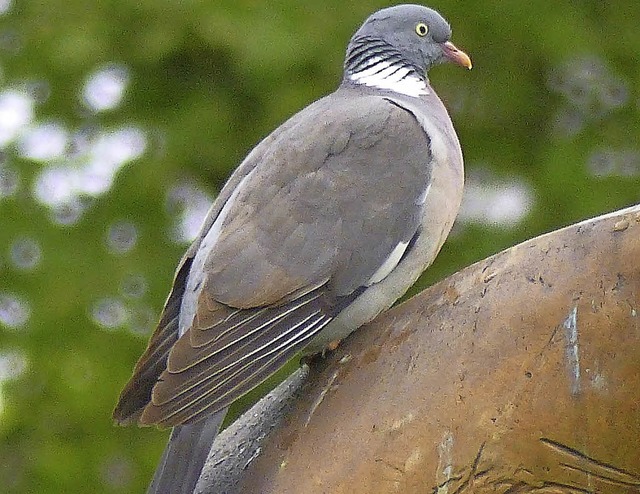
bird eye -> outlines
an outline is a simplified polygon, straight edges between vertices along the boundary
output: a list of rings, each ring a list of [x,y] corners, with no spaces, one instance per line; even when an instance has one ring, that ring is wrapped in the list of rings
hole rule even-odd
[[[418,35],[422,37],[424,37],[428,32],[428,26],[424,23],[418,23],[416,26],[415,30]]]

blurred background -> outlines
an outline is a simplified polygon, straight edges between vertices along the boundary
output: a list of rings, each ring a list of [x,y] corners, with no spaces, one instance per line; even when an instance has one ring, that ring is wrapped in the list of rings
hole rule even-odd
[[[257,142],[291,114],[335,88],[341,79],[344,49],[352,33],[370,12],[390,4],[382,1],[322,2],[223,0],[47,0],[0,0],[0,476],[3,492],[28,493],[90,492],[101,493],[143,493],[163,447],[168,431],[113,427],[110,415],[116,399],[156,322],[178,261],[227,176]],[[475,68],[470,72],[451,65],[434,68],[430,79],[450,110],[464,150],[467,172],[466,196],[459,220],[441,255],[413,292],[474,262],[524,240],[586,218],[640,202],[640,29],[640,1],[552,0],[474,2],[434,0],[430,3],[452,23],[454,43],[471,55]]]

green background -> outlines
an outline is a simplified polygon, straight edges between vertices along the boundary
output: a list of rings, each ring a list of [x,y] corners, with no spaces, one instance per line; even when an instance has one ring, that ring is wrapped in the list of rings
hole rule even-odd
[[[305,3],[290,1],[48,0],[3,0],[0,18],[0,129],[13,129],[0,144],[0,491],[22,493],[95,492],[143,492],[164,446],[167,431],[113,427],[110,415],[120,389],[143,348],[168,291],[175,266],[186,246],[188,235],[176,233],[187,216],[195,224],[226,178],[253,145],[291,114],[335,88],[340,81],[344,50],[350,36],[368,14],[388,3],[374,1]],[[468,185],[463,214],[436,263],[419,282],[422,287],[508,246],[576,221],[639,202],[640,3],[634,0],[612,2],[584,1],[473,2],[458,0],[431,3],[453,24],[453,41],[474,59],[471,73],[454,66],[436,67],[429,76],[450,110],[465,153]],[[113,75],[125,92],[101,112],[82,98],[92,77],[105,73]],[[2,111],[3,97],[19,94],[33,115],[16,128],[15,115]],[[73,186],[62,199],[42,185],[59,170],[63,177],[57,186]],[[35,130],[54,128],[61,140]],[[58,150],[33,151],[62,141]],[[118,156],[123,141],[130,153]],[[125,139],[113,145],[108,136]],[[93,178],[103,185],[91,189]]]

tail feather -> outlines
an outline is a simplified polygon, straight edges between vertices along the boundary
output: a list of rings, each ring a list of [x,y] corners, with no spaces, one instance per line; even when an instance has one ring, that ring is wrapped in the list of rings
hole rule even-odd
[[[173,428],[169,441],[154,475],[152,482],[148,489],[146,494],[193,494],[197,483],[213,442],[218,433],[220,426],[227,410],[223,409],[204,420],[193,424],[177,426]]]

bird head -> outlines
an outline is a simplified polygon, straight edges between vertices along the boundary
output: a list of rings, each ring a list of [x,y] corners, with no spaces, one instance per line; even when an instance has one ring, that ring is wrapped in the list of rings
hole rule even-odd
[[[347,72],[356,72],[380,60],[386,60],[396,65],[411,67],[419,74],[425,77],[428,70],[434,65],[449,61],[470,69],[472,65],[469,56],[459,49],[450,41],[451,29],[447,21],[435,10],[418,5],[399,5],[377,11],[368,18],[353,36],[348,46],[345,67]]]

